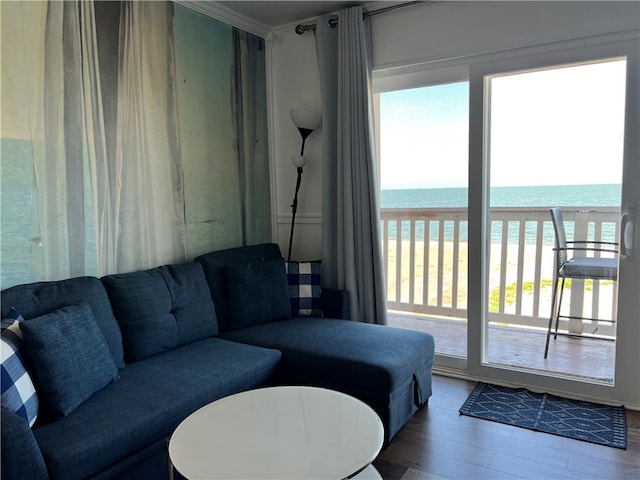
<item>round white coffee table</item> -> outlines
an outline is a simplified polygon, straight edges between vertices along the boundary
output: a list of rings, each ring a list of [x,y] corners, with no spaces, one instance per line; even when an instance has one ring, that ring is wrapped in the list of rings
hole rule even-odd
[[[177,427],[169,442],[169,457],[175,469],[188,479],[343,479],[361,472],[363,478],[380,478],[371,464],[378,454],[383,444],[384,430],[380,418],[368,405],[350,396],[334,391],[320,388],[291,386],[256,389],[223,398],[201,408],[188,417]]]

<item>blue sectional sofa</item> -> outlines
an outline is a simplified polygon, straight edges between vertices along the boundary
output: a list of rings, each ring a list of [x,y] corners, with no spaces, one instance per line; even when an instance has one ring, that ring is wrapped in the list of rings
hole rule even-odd
[[[348,294],[337,290],[321,290],[322,315],[300,317],[293,313],[284,261],[276,244],[264,244],[209,253],[187,263],[99,278],[81,277],[66,280],[19,285],[0,292],[3,318],[11,307],[22,316],[20,327],[24,342],[18,351],[34,383],[39,403],[38,417],[32,427],[21,414],[2,409],[2,478],[7,479],[159,479],[168,477],[167,441],[179,423],[199,407],[233,393],[272,384],[304,384],[336,389],[355,396],[370,404],[383,419],[387,443],[431,394],[431,371],[434,349],[433,338],[428,334],[348,321]]]

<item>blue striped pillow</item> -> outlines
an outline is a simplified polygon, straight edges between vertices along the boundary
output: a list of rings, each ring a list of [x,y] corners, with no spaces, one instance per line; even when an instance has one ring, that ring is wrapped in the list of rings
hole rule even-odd
[[[1,369],[1,407],[23,417],[32,427],[36,420],[39,407],[39,403],[32,379],[26,370],[19,350],[23,342],[23,337],[18,323],[24,319],[12,306],[8,313],[1,323],[0,346],[2,362]]]

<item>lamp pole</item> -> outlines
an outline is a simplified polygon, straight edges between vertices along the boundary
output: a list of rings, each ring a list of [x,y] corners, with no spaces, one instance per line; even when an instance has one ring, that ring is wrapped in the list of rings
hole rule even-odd
[[[303,167],[297,167],[297,178],[294,196],[293,201],[291,205],[292,211],[292,219],[290,233],[288,253],[288,261],[291,261],[291,256],[294,230],[296,213],[297,213],[298,194],[301,183],[301,180],[303,171]]]
[[[303,168],[306,162],[304,154],[305,143],[308,136],[320,125],[322,118],[321,114],[307,111],[291,109],[290,113],[292,121],[297,128],[300,134],[302,139],[300,155],[292,157],[292,162],[297,169],[297,177],[295,191],[293,201],[291,205],[292,211],[292,216],[289,243],[287,261],[291,261],[292,248],[296,214],[297,213],[298,197],[303,172]]]

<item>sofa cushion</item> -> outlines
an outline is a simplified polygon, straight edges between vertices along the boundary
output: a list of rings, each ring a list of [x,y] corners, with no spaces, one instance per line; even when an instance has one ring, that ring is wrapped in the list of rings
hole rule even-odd
[[[23,322],[21,328],[23,332],[25,344],[24,351],[32,370],[43,409],[55,418],[63,417],[69,414],[94,393],[119,378],[118,369],[107,345],[105,338],[96,322],[91,309],[86,302],[77,305],[69,306],[40,317]]]
[[[287,278],[292,316],[310,316],[321,317],[323,313],[321,299],[322,295],[321,280],[321,261],[303,262],[290,261],[286,262]]]
[[[225,272],[225,266],[233,266],[244,265],[251,261],[274,259],[283,257],[277,244],[269,243],[264,244],[253,245],[211,252],[196,258],[195,261],[202,264],[215,306],[219,328],[221,332],[229,330],[230,314],[230,307],[228,301],[228,293]]]
[[[231,321],[229,326],[232,330],[267,322],[289,318],[291,313],[286,273],[283,258],[249,262],[243,265],[225,267],[225,273],[228,289]]]
[[[24,366],[20,350],[23,343],[23,338],[20,328],[19,322],[23,320],[22,316],[12,307],[7,315],[7,319],[2,319],[0,347],[1,359],[1,408],[15,413],[26,420],[31,427],[36,422],[39,406],[39,402],[32,379]]]
[[[222,337],[231,340],[281,350],[283,354],[283,369],[294,376],[312,378],[350,386],[355,388],[389,393],[412,378],[415,372],[430,371],[433,362],[434,346],[433,337],[426,333],[379,325],[324,318],[304,317],[269,323],[226,333]],[[424,391],[424,395],[427,399],[431,392]]]
[[[114,360],[120,369],[124,366],[122,338],[119,326],[113,314],[112,307],[102,282],[96,277],[77,277],[72,279],[48,282],[40,282],[14,286],[1,292],[0,304],[4,306],[13,306],[27,320],[47,314],[53,311],[69,305],[74,305],[84,301],[89,304],[100,329],[104,335]]]
[[[250,346],[213,337],[182,346],[139,362],[132,363],[120,371],[121,379],[98,392],[85,402],[71,415],[57,422],[37,425],[33,430],[52,477],[70,480],[99,477],[99,473],[155,442],[167,440],[180,422],[195,410],[219,398],[263,385],[271,379],[278,366],[281,355],[279,351]]]
[[[210,293],[201,265],[193,262],[183,264],[164,266],[148,270],[107,276],[102,279],[112,303],[115,315],[121,327],[126,361],[131,362],[140,360],[170,349],[218,334],[215,310]]]

